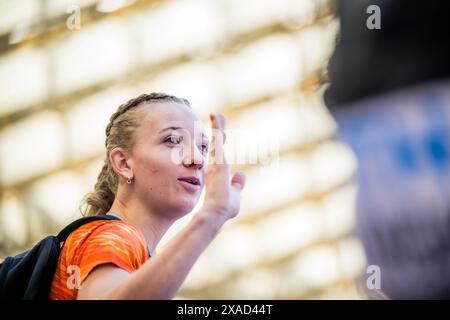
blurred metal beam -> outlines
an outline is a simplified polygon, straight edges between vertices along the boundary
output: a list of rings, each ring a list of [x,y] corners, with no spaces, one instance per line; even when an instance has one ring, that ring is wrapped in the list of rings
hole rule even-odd
[[[218,281],[210,282],[203,286],[196,289],[185,286],[180,289],[179,294],[190,299],[217,299],[222,298],[227,299],[229,298],[223,295],[226,290],[227,284],[233,283],[237,281],[244,271],[263,269],[270,269],[275,270],[279,269],[284,265],[288,264],[295,259],[299,257],[302,253],[321,245],[330,246],[334,246],[337,242],[350,236],[350,234],[344,234],[336,237],[329,237],[300,248],[296,251],[288,254],[276,259],[260,261],[255,264],[249,265],[245,268],[230,272],[225,278]],[[299,294],[294,297],[298,298],[307,298],[322,292],[319,290],[311,290],[306,294]],[[291,296],[287,297],[277,297],[274,299],[288,299],[293,297]],[[343,281],[347,283],[348,279]]]
[[[45,17],[45,9],[42,13],[42,19],[28,26],[34,32],[31,36],[16,44],[10,44],[10,40],[11,36],[14,32],[14,30],[4,34],[0,35],[0,56],[20,48],[44,46],[47,42],[53,42],[60,37],[71,32],[73,32],[67,28],[66,23],[69,14],[65,13],[55,17]],[[142,10],[144,8],[153,7],[165,1],[163,0],[136,0],[134,3],[128,6],[124,7],[112,12],[99,12],[96,4],[81,8],[82,12],[82,26],[86,26],[93,23],[112,17],[122,16],[134,11]],[[41,2],[44,7],[45,3]]]
[[[55,97],[50,101],[48,100],[43,102],[20,108],[20,110],[14,111],[0,117],[0,130],[10,123],[18,121],[39,112],[49,109],[57,109],[63,111],[69,109],[77,101],[88,96],[115,85],[126,83],[132,84],[137,83],[143,78],[148,79],[157,75],[168,68],[195,60],[189,53],[183,53],[178,56],[170,59],[153,64],[139,66],[134,70],[130,70],[127,75],[119,78],[115,77],[97,84],[60,96]],[[241,34],[231,39],[223,49],[207,59],[208,61],[224,54],[234,52],[240,48],[274,33],[283,33],[290,34],[299,32],[301,30],[320,25],[324,25],[328,23],[331,17],[329,12],[319,10],[315,20],[311,23],[294,30],[282,23],[276,23],[265,28],[256,30],[243,34]]]

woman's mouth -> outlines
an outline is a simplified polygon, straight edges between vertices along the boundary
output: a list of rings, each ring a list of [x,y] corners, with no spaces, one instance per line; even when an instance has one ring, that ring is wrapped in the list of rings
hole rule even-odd
[[[200,191],[201,184],[199,179],[195,177],[184,177],[182,178],[178,178],[178,179],[185,189],[191,192],[197,192],[199,189]]]

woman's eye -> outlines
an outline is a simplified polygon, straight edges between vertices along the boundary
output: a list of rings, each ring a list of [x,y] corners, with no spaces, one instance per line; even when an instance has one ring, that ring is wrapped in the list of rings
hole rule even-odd
[[[174,144],[177,144],[181,142],[182,141],[182,137],[171,136],[169,137],[164,141]]]
[[[202,144],[201,147],[202,153],[207,153],[209,149],[209,148],[208,144]]]

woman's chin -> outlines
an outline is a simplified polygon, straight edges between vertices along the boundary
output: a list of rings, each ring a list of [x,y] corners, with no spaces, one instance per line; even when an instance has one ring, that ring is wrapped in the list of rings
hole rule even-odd
[[[195,207],[195,206],[197,203],[196,199],[187,199],[177,204],[177,212],[180,212],[181,215],[185,215],[191,212]]]

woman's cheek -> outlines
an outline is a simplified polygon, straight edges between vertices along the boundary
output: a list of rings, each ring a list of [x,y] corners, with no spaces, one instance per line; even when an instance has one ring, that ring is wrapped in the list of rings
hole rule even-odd
[[[177,147],[173,147],[175,148],[168,148],[167,154],[165,156],[165,163],[167,163],[173,165],[179,165],[182,163],[183,159],[185,153],[183,148]]]

